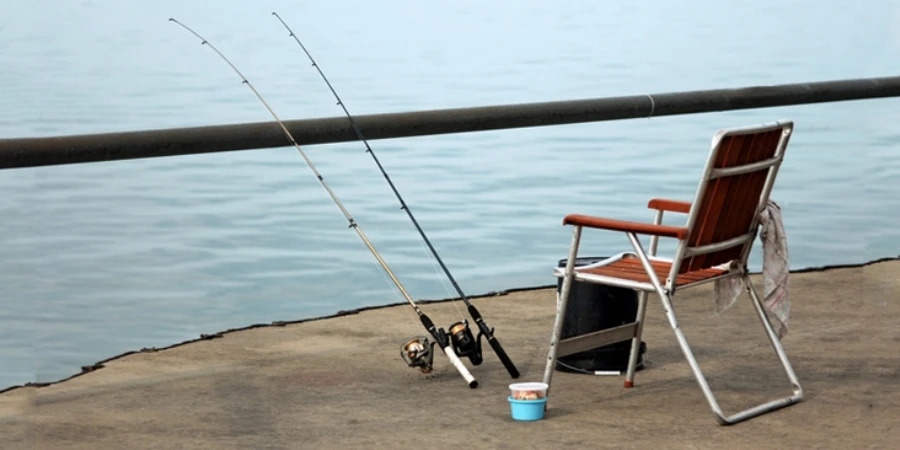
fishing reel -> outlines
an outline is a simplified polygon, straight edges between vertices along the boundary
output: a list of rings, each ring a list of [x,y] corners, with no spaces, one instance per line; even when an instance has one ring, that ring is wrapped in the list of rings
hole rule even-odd
[[[427,374],[431,373],[433,369],[433,348],[436,343],[429,343],[428,337],[422,336],[418,336],[408,341],[401,346],[400,354],[410,367],[418,367],[422,373]]]
[[[465,319],[454,323],[449,328],[449,333],[445,333],[443,329],[438,329],[437,333],[445,343],[448,336],[452,349],[458,357],[467,357],[473,365],[480,365],[483,361],[481,338],[483,333],[479,332],[476,338]],[[409,367],[416,367],[426,374],[431,373],[433,369],[434,347],[437,342],[431,342],[424,335],[413,338],[401,345],[400,354]]]
[[[480,330],[477,337],[474,336],[466,320],[453,323],[449,328],[449,332],[454,352],[461,357],[468,357],[472,364],[476,366],[481,364],[483,360],[481,340],[483,334]]]

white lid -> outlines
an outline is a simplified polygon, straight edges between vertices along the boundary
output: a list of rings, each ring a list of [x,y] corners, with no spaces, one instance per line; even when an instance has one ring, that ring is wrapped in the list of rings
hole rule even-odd
[[[510,384],[509,387],[512,390],[548,390],[548,384],[541,382],[526,382],[524,383],[518,383]]]

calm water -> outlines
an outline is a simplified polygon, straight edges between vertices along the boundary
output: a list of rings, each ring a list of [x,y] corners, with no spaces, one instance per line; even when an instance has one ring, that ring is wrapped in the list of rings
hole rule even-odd
[[[271,120],[266,110],[217,55],[167,18],[173,15],[209,39],[243,71],[283,119],[342,115],[324,83],[270,12],[277,9],[308,47],[355,114],[542,101],[900,74],[900,1],[844,1],[664,2],[572,2],[564,6],[544,1],[366,1],[152,2],[7,0],[0,9],[0,138],[73,134]],[[0,386],[65,378],[83,365],[129,350],[170,344],[231,327],[324,315],[343,309],[402,301],[293,148],[222,154],[0,171],[0,294]],[[564,214],[578,212],[649,221],[646,199],[659,195],[690,200],[713,133],[720,128],[783,119],[796,120],[796,130],[773,196],[784,208],[793,268],[865,261],[900,254],[900,126],[900,99],[879,100],[371,142],[377,154],[466,294],[556,282],[549,270],[566,252],[571,229],[559,225]],[[412,294],[419,299],[452,296],[397,201],[360,143],[307,147],[311,158]],[[628,241],[616,233],[590,233],[582,254],[602,255],[625,249]],[[445,326],[457,317],[451,305],[436,305],[428,310]],[[395,325],[413,334],[420,328],[412,319]]]

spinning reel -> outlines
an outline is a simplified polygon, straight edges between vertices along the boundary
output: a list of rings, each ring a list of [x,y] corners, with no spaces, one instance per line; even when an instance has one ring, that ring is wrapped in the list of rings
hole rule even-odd
[[[408,341],[401,346],[401,355],[410,367],[417,367],[425,374],[431,373],[433,369],[433,349],[435,342],[429,343],[428,337],[422,336],[418,336]]]
[[[473,365],[480,365],[483,361],[481,341],[483,333],[479,332],[476,338],[465,319],[454,323],[449,328],[449,334],[438,328],[437,332],[443,342],[449,337],[453,351],[460,357],[467,357]],[[400,352],[402,357],[410,367],[417,367],[425,374],[431,373],[433,369],[433,349],[437,342],[430,342],[426,336],[419,336],[409,340],[401,346]]]
[[[483,360],[481,341],[483,333],[479,332],[476,338],[473,334],[466,320],[462,320],[453,324],[449,327],[449,331],[453,348],[456,354],[461,357],[468,357],[472,364],[476,366],[481,364]]]

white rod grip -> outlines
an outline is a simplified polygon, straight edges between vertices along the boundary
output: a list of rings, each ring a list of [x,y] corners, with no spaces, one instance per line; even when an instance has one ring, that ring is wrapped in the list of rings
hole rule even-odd
[[[468,383],[469,387],[475,389],[478,385],[478,383],[466,367],[452,349],[450,345],[449,345],[443,349],[450,361],[456,368],[466,381]]]

